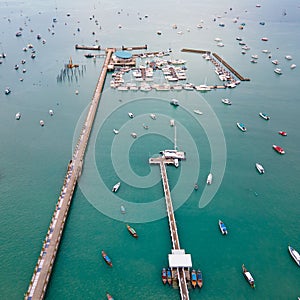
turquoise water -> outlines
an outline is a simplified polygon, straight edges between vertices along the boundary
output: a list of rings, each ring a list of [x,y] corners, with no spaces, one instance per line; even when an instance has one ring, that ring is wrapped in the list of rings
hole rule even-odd
[[[172,49],[171,57],[187,59],[188,83],[219,83],[211,65],[199,55],[179,52],[183,47],[215,51],[251,81],[242,83],[236,89],[212,91],[208,93],[188,92],[121,92],[110,89],[108,76],[87,154],[83,173],[76,191],[61,245],[45,299],[104,299],[108,290],[116,299],[178,299],[179,292],[161,284],[160,271],[166,265],[171,246],[160,181],[159,168],[148,164],[148,158],[173,145],[174,132],[169,125],[169,119],[175,119],[177,126],[177,142],[179,149],[186,151],[187,158],[178,169],[168,166],[168,176],[173,198],[181,246],[192,255],[193,267],[203,270],[204,288],[190,291],[190,299],[296,299],[300,294],[300,280],[299,269],[289,256],[287,249],[288,243],[300,251],[299,232],[299,162],[300,136],[296,122],[299,110],[299,21],[300,7],[295,1],[264,1],[261,8],[255,8],[256,1],[217,1],[202,3],[193,0],[159,2],[87,1],[76,3],[55,1],[0,2],[0,52],[8,54],[0,66],[0,126],[1,151],[0,162],[0,228],[1,246],[0,299],[20,299],[26,291],[62,185],[68,162],[72,155],[72,146],[76,142],[104,59],[89,60],[73,48],[75,44],[99,44],[103,47],[135,46],[147,44],[149,51]],[[81,75],[57,84],[56,78],[70,57],[86,69]],[[256,279],[256,289],[252,290],[240,273],[243,262]],[[270,49],[273,59],[279,59],[283,75],[277,76],[273,71],[274,67],[262,49]],[[241,36],[251,49],[243,56],[235,36]],[[100,256],[103,248],[113,260],[114,268],[107,267]],[[139,234],[138,240],[132,239],[124,225],[129,221]],[[228,226],[229,236],[221,236],[217,224],[219,218]],[[36,50],[35,60],[21,49],[31,42]],[[287,152],[283,157],[271,150],[273,144],[281,145]],[[266,173],[260,177],[254,166],[257,161],[264,165]],[[204,183],[211,169],[214,175],[213,183],[208,189]],[[111,188],[119,179],[122,183],[118,194],[111,194]],[[175,109],[168,104],[171,98],[179,98],[180,106]],[[236,122],[243,122],[248,130],[245,134],[237,129]],[[265,121],[257,115],[261,111],[271,115],[270,121]],[[229,97],[234,105],[227,107],[219,99]],[[259,55],[258,64],[250,64],[251,54]],[[216,46],[215,37],[221,38],[225,46],[221,48]],[[47,40],[44,45],[35,38],[38,33]],[[23,30],[22,38],[14,36],[20,26]],[[192,109],[201,109],[203,116],[195,116]],[[288,131],[288,137],[277,135],[278,130]],[[120,213],[120,204],[126,205],[126,215]],[[6,97],[4,90],[8,85],[13,92]],[[132,121],[126,114],[132,110],[136,116]],[[23,114],[19,122],[14,119],[19,110]],[[199,191],[193,191],[193,182],[199,182]],[[120,128],[120,135],[113,135],[112,128]],[[290,63],[283,56],[289,54],[294,58]],[[149,113],[157,114],[157,120],[150,120]],[[289,70],[291,62],[297,64],[297,69]],[[129,135],[133,131],[139,135],[136,140]],[[43,128],[38,125],[41,118],[46,122]],[[243,30],[237,28],[242,21],[246,24]],[[49,116],[48,109],[54,109],[54,117]],[[148,131],[142,127],[143,122],[150,126]],[[268,42],[260,41],[263,36],[270,38]],[[203,29],[195,28],[203,20]],[[13,68],[16,63],[20,65],[18,72]],[[157,30],[163,31],[161,37],[156,34]],[[52,28],[54,16],[58,21]],[[19,62],[26,58],[25,66]],[[217,26],[222,21],[226,27]],[[238,16],[238,23],[231,22]],[[22,74],[23,66],[28,72]]]

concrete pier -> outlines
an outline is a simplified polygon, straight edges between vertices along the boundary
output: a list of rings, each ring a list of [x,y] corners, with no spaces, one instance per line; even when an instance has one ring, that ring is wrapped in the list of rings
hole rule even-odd
[[[43,299],[45,295],[57,253],[70,206],[72,199],[74,190],[80,177],[83,165],[85,152],[87,146],[100,99],[106,76],[108,64],[114,49],[106,49],[106,58],[95,89],[87,116],[80,135],[71,160],[68,165],[67,171],[59,198],[54,212],[36,265],[27,291],[23,298],[25,299],[32,300]]]
[[[169,228],[171,236],[172,244],[173,247],[172,254],[169,255],[169,262],[170,260],[170,255],[175,255],[180,256],[184,258],[189,255],[185,254],[184,250],[180,248],[179,236],[178,235],[176,222],[172,202],[171,195],[169,187],[166,168],[166,164],[174,164],[174,159],[167,159],[163,157],[158,158],[150,158],[149,161],[150,164],[159,164],[161,173],[162,181],[165,197],[167,211],[169,224]],[[172,273],[176,275],[176,279],[178,283],[180,291],[181,300],[189,300],[189,293],[187,285],[187,281],[186,274],[184,266],[179,266],[175,267],[172,267]]]

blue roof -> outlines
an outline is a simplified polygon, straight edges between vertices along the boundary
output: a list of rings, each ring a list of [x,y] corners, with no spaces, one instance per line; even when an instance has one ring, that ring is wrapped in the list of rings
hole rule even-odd
[[[115,54],[118,58],[127,59],[131,58],[132,56],[133,55],[129,52],[127,51],[116,51]]]

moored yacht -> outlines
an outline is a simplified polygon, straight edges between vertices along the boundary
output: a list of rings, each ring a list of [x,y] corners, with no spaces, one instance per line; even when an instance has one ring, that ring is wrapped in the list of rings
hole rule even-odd
[[[264,167],[259,163],[257,163],[255,164],[256,168],[260,174],[266,173],[265,172]]]
[[[40,124],[43,128],[44,124],[44,121],[42,120],[40,120]]]
[[[49,115],[52,116],[54,115],[53,109],[52,111],[50,108],[49,113]]]
[[[281,75],[282,75],[282,70],[279,68],[275,68],[274,71],[276,74]]]
[[[134,118],[134,114],[132,112],[128,112],[128,116],[131,118]]]
[[[171,105],[175,106],[179,106],[179,101],[176,99],[172,99],[170,102]]]
[[[223,103],[227,105],[231,105],[232,104],[230,100],[227,98],[223,98],[221,99],[222,103]]]

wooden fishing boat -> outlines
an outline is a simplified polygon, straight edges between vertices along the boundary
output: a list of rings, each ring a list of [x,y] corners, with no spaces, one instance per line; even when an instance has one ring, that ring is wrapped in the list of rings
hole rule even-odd
[[[191,273],[191,279],[192,287],[195,288],[197,284],[197,274],[195,270],[193,269]]]
[[[102,256],[106,263],[111,267],[112,267],[112,261],[111,260],[104,250],[102,250]]]
[[[167,281],[167,273],[166,268],[163,268],[161,272],[161,276],[163,284],[165,285]]]
[[[244,263],[242,266],[242,271],[245,278],[248,282],[251,287],[254,288],[255,288],[255,283],[253,278],[250,272],[246,269]]]
[[[172,276],[170,267],[168,268],[167,269],[167,281],[170,286],[172,283]]]
[[[202,274],[201,270],[198,269],[197,272],[197,284],[199,288],[202,288],[203,284],[203,281]]]
[[[126,224],[127,229],[129,232],[134,238],[138,238],[138,236],[136,232],[133,227],[129,226],[131,225]]]

